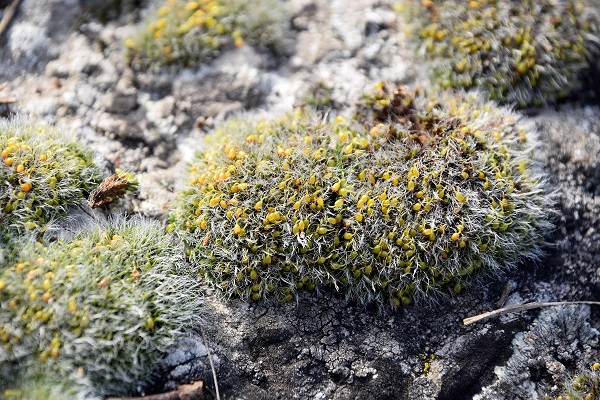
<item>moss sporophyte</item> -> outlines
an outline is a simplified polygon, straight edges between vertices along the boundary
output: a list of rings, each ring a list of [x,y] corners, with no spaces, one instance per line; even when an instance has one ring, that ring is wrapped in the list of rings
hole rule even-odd
[[[189,187],[181,193],[168,229],[180,232],[190,257],[199,267],[203,278],[214,283],[227,297],[292,301],[299,291],[315,291],[327,285],[362,303],[406,305],[419,298],[427,298],[447,289],[459,293],[475,275],[502,271],[525,258],[535,258],[539,253],[544,231],[550,227],[547,214],[551,202],[543,191],[544,182],[532,165],[528,133],[517,115],[479,99],[475,94],[443,94],[438,97],[409,92],[402,88],[392,91],[381,85],[373,94],[367,95],[351,121],[340,117],[330,121],[305,109],[276,119],[255,121],[232,120],[207,137],[207,146],[191,166]]]
[[[600,8],[596,2],[589,0],[484,0],[470,1],[448,0],[442,1],[400,0],[398,6],[419,54],[430,62],[431,77],[443,88],[469,88],[478,87],[488,91],[492,99],[522,106],[535,105],[555,101],[580,88],[582,84],[581,73],[589,69],[589,62],[600,49]]]

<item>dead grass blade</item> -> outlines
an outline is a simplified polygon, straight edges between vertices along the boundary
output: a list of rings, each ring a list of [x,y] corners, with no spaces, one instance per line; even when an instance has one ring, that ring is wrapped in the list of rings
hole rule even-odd
[[[0,36],[3,36],[2,35],[7,28],[15,14],[17,10],[20,0],[13,0],[5,9],[2,19],[0,22]]]
[[[510,313],[534,309],[543,307],[556,306],[577,304],[600,305],[600,302],[592,301],[573,301],[571,302],[540,302],[542,303],[534,302],[528,303],[521,305],[506,307],[495,310],[488,312],[475,316],[463,319],[464,325],[468,325],[475,322],[494,316]]]

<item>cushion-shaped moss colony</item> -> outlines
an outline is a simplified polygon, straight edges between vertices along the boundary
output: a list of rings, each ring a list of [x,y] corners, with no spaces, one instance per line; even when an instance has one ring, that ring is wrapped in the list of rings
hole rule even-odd
[[[80,393],[72,386],[67,383],[61,382],[56,382],[48,379],[44,376],[40,376],[22,382],[18,382],[2,393],[4,400],[72,400],[81,398]]]
[[[192,164],[191,186],[183,192],[169,228],[180,230],[192,258],[200,265],[201,273],[229,296],[257,299],[264,297],[290,302],[299,290],[313,291],[322,286],[332,286],[362,303],[389,301],[399,305],[436,294],[445,287],[458,292],[480,271],[495,273],[526,257],[536,257],[544,230],[548,228],[547,213],[550,203],[542,189],[542,182],[532,171],[527,135],[516,115],[480,100],[474,95],[445,95],[437,99],[411,94],[399,89],[390,94],[383,89],[367,98],[356,118],[362,123],[346,121],[339,117],[329,122],[302,110],[275,120],[255,123],[240,120],[230,121],[209,137],[208,147]]]
[[[432,76],[445,88],[461,88],[481,87],[488,91],[492,99],[524,106],[544,103],[558,99],[581,87],[580,72],[589,67],[588,58],[598,51],[600,20],[598,4],[587,0],[446,0],[442,1],[422,0],[402,0],[400,4],[413,31],[413,37],[419,41],[420,52],[431,62]]]
[[[225,46],[230,44],[239,47],[246,42],[259,48],[277,49],[285,31],[285,20],[282,5],[279,0],[201,0],[197,1],[167,0],[148,21],[137,37],[129,38],[125,44],[130,50],[130,58],[133,65],[144,69],[160,67],[169,64],[176,64],[184,66],[196,66],[214,57]]]
[[[152,372],[168,347],[172,344],[179,333],[194,328],[197,319],[200,297],[197,285],[189,266],[183,260],[183,247],[171,241],[159,224],[141,219],[117,221],[111,225],[96,227],[70,240],[61,240],[48,244],[32,243],[25,246],[18,257],[6,262],[0,273],[0,383],[10,384],[21,378],[24,382],[40,373],[52,380],[77,379],[73,383],[86,384],[90,392],[86,395],[126,395],[153,380]]]
[[[68,139],[52,128],[38,128],[25,122],[17,120],[7,121],[0,121],[0,220],[1,226],[15,232],[34,229],[44,230],[47,223],[52,219],[66,214],[69,207],[82,202],[93,188],[101,182],[99,170],[93,163],[91,153],[82,146]]]
[[[600,362],[593,363],[589,369],[582,371],[576,375],[573,376],[566,382],[564,390],[565,394],[556,398],[556,400],[586,400],[597,399],[600,392]]]

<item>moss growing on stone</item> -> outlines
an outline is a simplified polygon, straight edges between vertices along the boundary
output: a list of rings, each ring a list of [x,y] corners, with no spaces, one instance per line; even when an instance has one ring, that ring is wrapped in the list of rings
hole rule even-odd
[[[128,38],[125,44],[129,49],[129,55],[132,65],[143,69],[158,68],[165,65],[174,64],[182,66],[197,66],[215,57],[223,48],[235,46],[239,47],[246,43],[262,49],[276,49],[281,43],[285,29],[285,20],[281,2],[277,0],[201,0],[197,1],[167,0],[146,23],[141,32],[136,37]]]
[[[392,92],[381,86],[377,92],[366,97],[353,122],[340,117],[328,122],[306,110],[274,120],[259,121],[235,120],[227,123],[207,138],[207,146],[191,166],[190,186],[182,192],[168,229],[180,232],[192,259],[199,265],[203,276],[229,297],[291,301],[300,290],[313,291],[329,285],[362,303],[410,304],[414,298],[428,298],[447,289],[458,292],[479,273],[497,273],[525,258],[537,257],[544,232],[552,225],[547,220],[550,201],[543,191],[543,183],[532,166],[527,128],[509,111],[464,94],[429,97],[399,89]]]
[[[50,220],[66,215],[68,208],[81,203],[95,186],[101,182],[99,170],[93,163],[91,152],[72,140],[68,139],[53,128],[46,127],[40,128],[21,120],[0,121],[0,222],[3,229],[16,233],[31,230],[43,231]]]
[[[520,106],[534,105],[555,101],[580,88],[582,83],[579,74],[589,67],[589,58],[599,50],[600,18],[598,5],[590,0],[505,0],[475,0],[471,1],[451,0],[440,1],[424,0],[402,0],[399,4],[418,47],[419,54],[429,61],[432,77],[444,88],[467,88],[479,87],[488,91],[492,99],[506,103],[514,103]]]
[[[93,228],[70,240],[62,239],[49,244],[31,243],[24,246],[19,256],[5,263],[0,274],[0,382],[10,383],[20,379],[24,381],[41,373],[58,381],[69,380],[87,395],[127,395],[153,381],[154,371],[164,354],[181,332],[194,328],[198,320],[199,292],[190,268],[182,259],[183,248],[168,238],[159,224],[140,219],[131,219]]]
[[[68,383],[62,382],[55,382],[43,375],[42,375],[18,382],[3,391],[2,396],[3,400],[71,400],[83,398],[82,393]]]
[[[596,362],[588,368],[569,378],[565,385],[563,394],[555,398],[557,400],[594,400],[600,398],[600,362]]]

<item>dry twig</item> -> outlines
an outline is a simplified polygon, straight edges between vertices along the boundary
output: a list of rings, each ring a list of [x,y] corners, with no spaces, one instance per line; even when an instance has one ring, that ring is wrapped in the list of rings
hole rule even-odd
[[[204,399],[206,394],[204,389],[204,385],[203,381],[197,381],[190,384],[186,384],[178,386],[177,390],[159,394],[150,395],[142,397],[114,398],[109,398],[106,400],[184,400],[182,399],[191,400],[199,400]]]
[[[16,100],[15,96],[9,95],[0,95],[0,104],[5,104],[14,103]],[[7,85],[7,82],[3,82],[5,83],[0,83],[0,91],[4,89]]]
[[[0,22],[0,36],[3,36],[2,35],[7,28],[15,14],[18,8],[18,6],[20,2],[20,0],[13,0],[5,9],[2,19]]]
[[[575,304],[579,304],[600,305],[600,302],[590,301],[575,301],[571,302],[546,302],[540,303],[534,302],[521,305],[507,307],[495,310],[488,312],[475,316],[463,319],[464,325],[468,325],[475,322],[494,316],[501,315],[509,313],[522,311],[551,306],[570,305]]]
[[[91,208],[96,208],[113,202],[115,198],[124,195],[127,191],[129,187],[129,182],[126,178],[113,175],[104,180],[99,186],[90,193],[88,200],[88,206]]]

